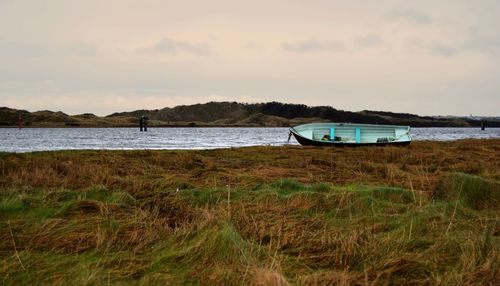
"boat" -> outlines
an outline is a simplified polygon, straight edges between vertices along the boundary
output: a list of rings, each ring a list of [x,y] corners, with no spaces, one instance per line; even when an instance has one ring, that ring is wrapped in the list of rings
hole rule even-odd
[[[290,131],[289,140],[292,134],[301,145],[318,146],[351,146],[374,145],[408,145],[412,141],[409,132],[411,127],[407,126],[388,125],[366,124],[340,123],[311,123],[296,126],[289,129]]]

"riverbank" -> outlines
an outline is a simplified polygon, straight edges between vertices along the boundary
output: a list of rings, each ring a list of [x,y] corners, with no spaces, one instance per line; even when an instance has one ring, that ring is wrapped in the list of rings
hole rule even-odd
[[[500,139],[447,142],[413,142],[409,147],[309,148],[299,146],[238,148],[221,150],[177,151],[66,151],[17,154],[0,152],[0,277],[6,285],[45,283],[58,284],[191,284],[325,285],[473,284],[492,285],[499,279],[500,219]]]

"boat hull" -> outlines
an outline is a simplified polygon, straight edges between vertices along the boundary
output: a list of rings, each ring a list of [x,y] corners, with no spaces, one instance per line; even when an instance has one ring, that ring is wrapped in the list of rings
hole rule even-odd
[[[370,146],[374,145],[379,146],[389,145],[394,146],[404,146],[411,143],[408,126],[383,125],[363,124],[337,123],[313,123],[311,124],[305,124],[290,128],[290,131],[299,144],[307,146],[326,146],[339,147]]]
[[[307,146],[313,146],[322,147],[326,146],[335,147],[349,147],[372,146],[388,146],[386,145],[395,146],[408,146],[412,141],[395,142],[363,143],[344,143],[340,142],[322,141],[312,140],[301,136],[297,134],[292,132],[294,137],[300,145]]]

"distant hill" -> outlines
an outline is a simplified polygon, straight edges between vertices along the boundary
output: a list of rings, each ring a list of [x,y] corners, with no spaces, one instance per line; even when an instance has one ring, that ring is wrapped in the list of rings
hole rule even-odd
[[[60,111],[56,112],[50,111],[43,111],[31,112],[24,110],[20,110],[4,107],[0,107],[0,126],[6,127],[11,126],[17,126],[20,114],[24,126],[31,127],[59,127],[72,126],[93,127],[132,126],[136,125],[136,119],[129,117],[121,117],[111,118],[99,117],[93,114],[88,113],[77,115],[68,115]]]
[[[382,124],[394,124],[409,125],[415,127],[463,127],[480,126],[481,120],[456,117],[439,117],[419,116],[415,114],[364,110],[359,112],[354,112],[339,110],[329,106],[310,107],[302,104],[287,104],[276,102],[249,104],[233,102],[210,102],[205,104],[185,105],[157,110],[142,110],[127,112],[116,113],[106,116],[110,118],[119,116],[124,117],[132,116],[136,118],[145,114],[151,119],[174,124],[189,122],[204,125],[230,125],[253,126],[289,126],[303,123],[325,121]],[[489,126],[500,126],[500,121],[490,119],[485,123]]]
[[[104,117],[100,117],[89,113],[78,115],[68,115],[62,112],[44,111],[31,112],[4,107],[0,107],[0,126],[16,126],[20,114],[26,126],[41,127],[75,126],[90,127],[125,127],[138,126],[138,118],[144,115],[149,117],[150,126],[252,126],[283,127],[312,122],[341,122],[409,125],[413,127],[472,127],[481,125],[481,120],[462,117],[439,117],[419,116],[415,114],[365,110],[357,112],[338,110],[330,106],[323,106],[311,107],[300,104],[289,104],[274,102],[252,104],[232,102],[211,102],[203,104],[183,105],[174,107],[151,110],[142,110],[114,113]],[[482,120],[490,127],[500,127],[500,121],[495,118],[486,118]]]

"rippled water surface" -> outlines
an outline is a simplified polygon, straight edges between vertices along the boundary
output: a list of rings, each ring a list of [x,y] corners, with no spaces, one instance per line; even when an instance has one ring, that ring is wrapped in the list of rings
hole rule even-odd
[[[0,128],[0,151],[17,152],[56,150],[90,149],[206,149],[264,145],[282,145],[287,144],[288,134],[288,128],[151,128],[146,132],[141,132],[136,128],[25,128],[21,130],[10,128]],[[454,140],[470,138],[500,138],[500,128],[487,128],[484,132],[477,128],[412,128],[411,132],[413,140]],[[290,144],[298,144],[292,137]]]

